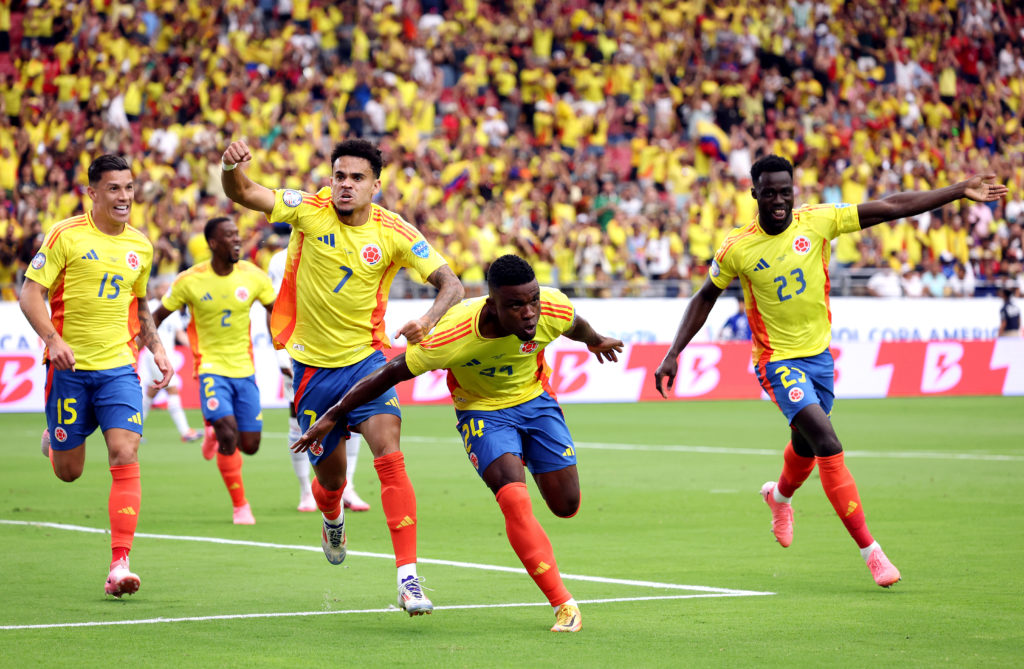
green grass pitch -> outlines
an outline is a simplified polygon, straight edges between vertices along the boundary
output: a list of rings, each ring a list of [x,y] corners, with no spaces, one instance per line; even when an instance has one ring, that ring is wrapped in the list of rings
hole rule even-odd
[[[143,499],[131,565],[143,580],[139,593],[119,601],[102,595],[109,555],[106,502],[110,481],[101,435],[88,439],[86,473],[72,485],[58,481],[37,448],[43,415],[0,414],[0,664],[6,667],[293,667],[302,666],[527,667],[566,664],[579,667],[780,666],[1019,666],[1024,660],[1024,494],[1024,398],[937,398],[841,401],[832,416],[862,497],[870,528],[904,577],[889,591],[877,587],[813,475],[795,497],[795,540],[787,550],[773,542],[769,512],[756,493],[764,481],[778,477],[787,432],[782,417],[769,402],[680,402],[564,406],[577,446],[584,504],[575,519],[555,519],[531,486],[535,512],[551,538],[558,564],[583,611],[584,629],[576,635],[551,635],[552,612],[509,548],[498,506],[466,460],[449,406],[404,408],[403,448],[418,500],[420,570],[436,607],[433,615],[411,618],[395,609],[395,571],[369,451],[364,449],[354,480],[373,510],[348,516],[349,557],[340,568],[327,563],[319,549],[319,515],[297,513],[298,490],[286,450],[286,414],[267,410],[260,453],[245,459],[243,475],[257,525],[233,527],[230,502],[214,463],[201,460],[198,444],[181,444],[165,411],[152,413],[141,452]]]

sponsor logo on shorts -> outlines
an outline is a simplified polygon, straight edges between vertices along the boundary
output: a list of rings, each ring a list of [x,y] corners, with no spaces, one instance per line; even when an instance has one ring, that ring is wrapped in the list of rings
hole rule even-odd
[[[236,287],[235,295],[236,299],[244,303],[249,297],[249,292],[246,287],[242,286]]]
[[[139,257],[137,253],[133,251],[129,251],[126,256],[126,263],[130,269],[135,270],[141,265]]]
[[[804,392],[800,387],[795,387],[790,390],[788,394],[789,400],[794,403],[800,402],[804,397]]]
[[[712,277],[718,277],[721,271],[720,267],[716,260],[713,260],[711,264],[709,272]]]
[[[793,250],[799,255],[806,255],[811,249],[811,242],[806,236],[800,235],[795,238],[792,245]]]
[[[382,259],[383,255],[379,246],[375,244],[367,244],[361,249],[360,254],[363,261],[371,266],[378,264]]]
[[[292,208],[299,206],[302,201],[302,195],[299,191],[288,189],[283,192],[282,196],[282,200],[285,205]]]
[[[533,352],[537,350],[538,346],[537,342],[533,340],[522,343],[519,348],[521,353],[528,354]]]
[[[219,401],[216,397],[207,398],[206,407],[209,411],[216,411],[219,407]]]
[[[53,433],[55,438],[60,442],[65,442],[68,437],[68,435],[64,428],[58,426]]]
[[[414,255],[421,258],[428,258],[430,253],[430,248],[428,244],[425,240],[421,240],[413,245],[411,249]]]
[[[470,461],[474,467],[474,468],[478,470],[479,468],[479,461],[477,457],[474,453],[470,453],[469,456]]]
[[[324,451],[322,444],[316,443],[309,448],[309,450],[313,455],[318,457],[322,455]]]
[[[38,252],[33,258],[31,262],[31,267],[37,270],[41,269],[46,263],[46,255],[42,252]]]

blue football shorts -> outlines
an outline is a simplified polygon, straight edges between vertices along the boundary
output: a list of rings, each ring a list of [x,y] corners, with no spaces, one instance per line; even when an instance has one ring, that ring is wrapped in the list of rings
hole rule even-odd
[[[379,351],[374,351],[370,356],[352,365],[338,368],[323,368],[308,366],[293,360],[293,382],[295,393],[294,405],[300,429],[304,433],[314,421],[342,398],[346,392],[360,380],[385,364],[387,358]],[[321,443],[307,451],[310,460],[314,465],[332,452],[341,440],[346,439],[351,435],[349,427],[358,425],[373,415],[382,414],[391,414],[402,418],[397,393],[394,388],[390,388],[377,398],[355,409],[325,437]]]
[[[507,452],[519,457],[534,475],[560,470],[576,463],[575,447],[559,404],[546,392],[534,399],[513,407],[495,410],[456,410],[457,428],[470,461],[480,476],[492,462]]]
[[[797,413],[807,406],[814,404],[820,405],[827,415],[831,414],[834,401],[834,361],[829,348],[818,355],[758,364],[757,373],[761,385],[785,416],[790,424]]]
[[[234,415],[239,432],[261,432],[263,423],[259,389],[255,381],[255,376],[236,378],[212,374],[201,374],[199,378],[200,386],[201,409],[205,420],[210,423],[232,414]]]
[[[106,370],[57,370],[48,364],[45,391],[45,411],[52,449],[59,451],[70,450],[82,444],[98,426],[104,431],[113,428],[123,428],[142,435],[142,393],[140,379],[133,364]]]

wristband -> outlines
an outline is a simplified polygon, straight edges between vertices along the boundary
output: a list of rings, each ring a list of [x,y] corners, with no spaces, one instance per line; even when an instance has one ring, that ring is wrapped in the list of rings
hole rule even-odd
[[[223,172],[224,171],[230,171],[234,170],[237,166],[237,163],[232,164],[228,164],[224,162],[223,163],[223,158],[221,164]]]

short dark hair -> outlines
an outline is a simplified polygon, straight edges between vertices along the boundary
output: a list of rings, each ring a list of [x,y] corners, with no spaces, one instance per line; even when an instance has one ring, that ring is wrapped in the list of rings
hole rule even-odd
[[[788,172],[792,178],[793,172],[793,165],[788,159],[774,154],[770,154],[759,159],[752,165],[750,175],[751,173],[752,184],[756,185],[759,177],[762,173],[769,172]]]
[[[380,177],[383,166],[383,158],[379,149],[372,143],[363,139],[349,139],[336,144],[331,155],[331,162],[332,166],[337,159],[344,156],[351,156],[366,159],[370,164],[376,178]]]
[[[492,262],[487,272],[487,283],[490,290],[505,286],[517,286],[527,284],[535,279],[535,272],[527,261],[517,255],[507,254],[498,258]]]
[[[205,224],[204,231],[204,237],[208,243],[213,235],[214,235],[218,226],[222,223],[230,220],[230,218],[226,216],[219,216],[211,219]]]
[[[131,169],[128,163],[123,157],[110,154],[105,154],[93,160],[88,169],[88,177],[89,185],[95,187],[100,181],[104,173],[111,171],[122,171]]]

